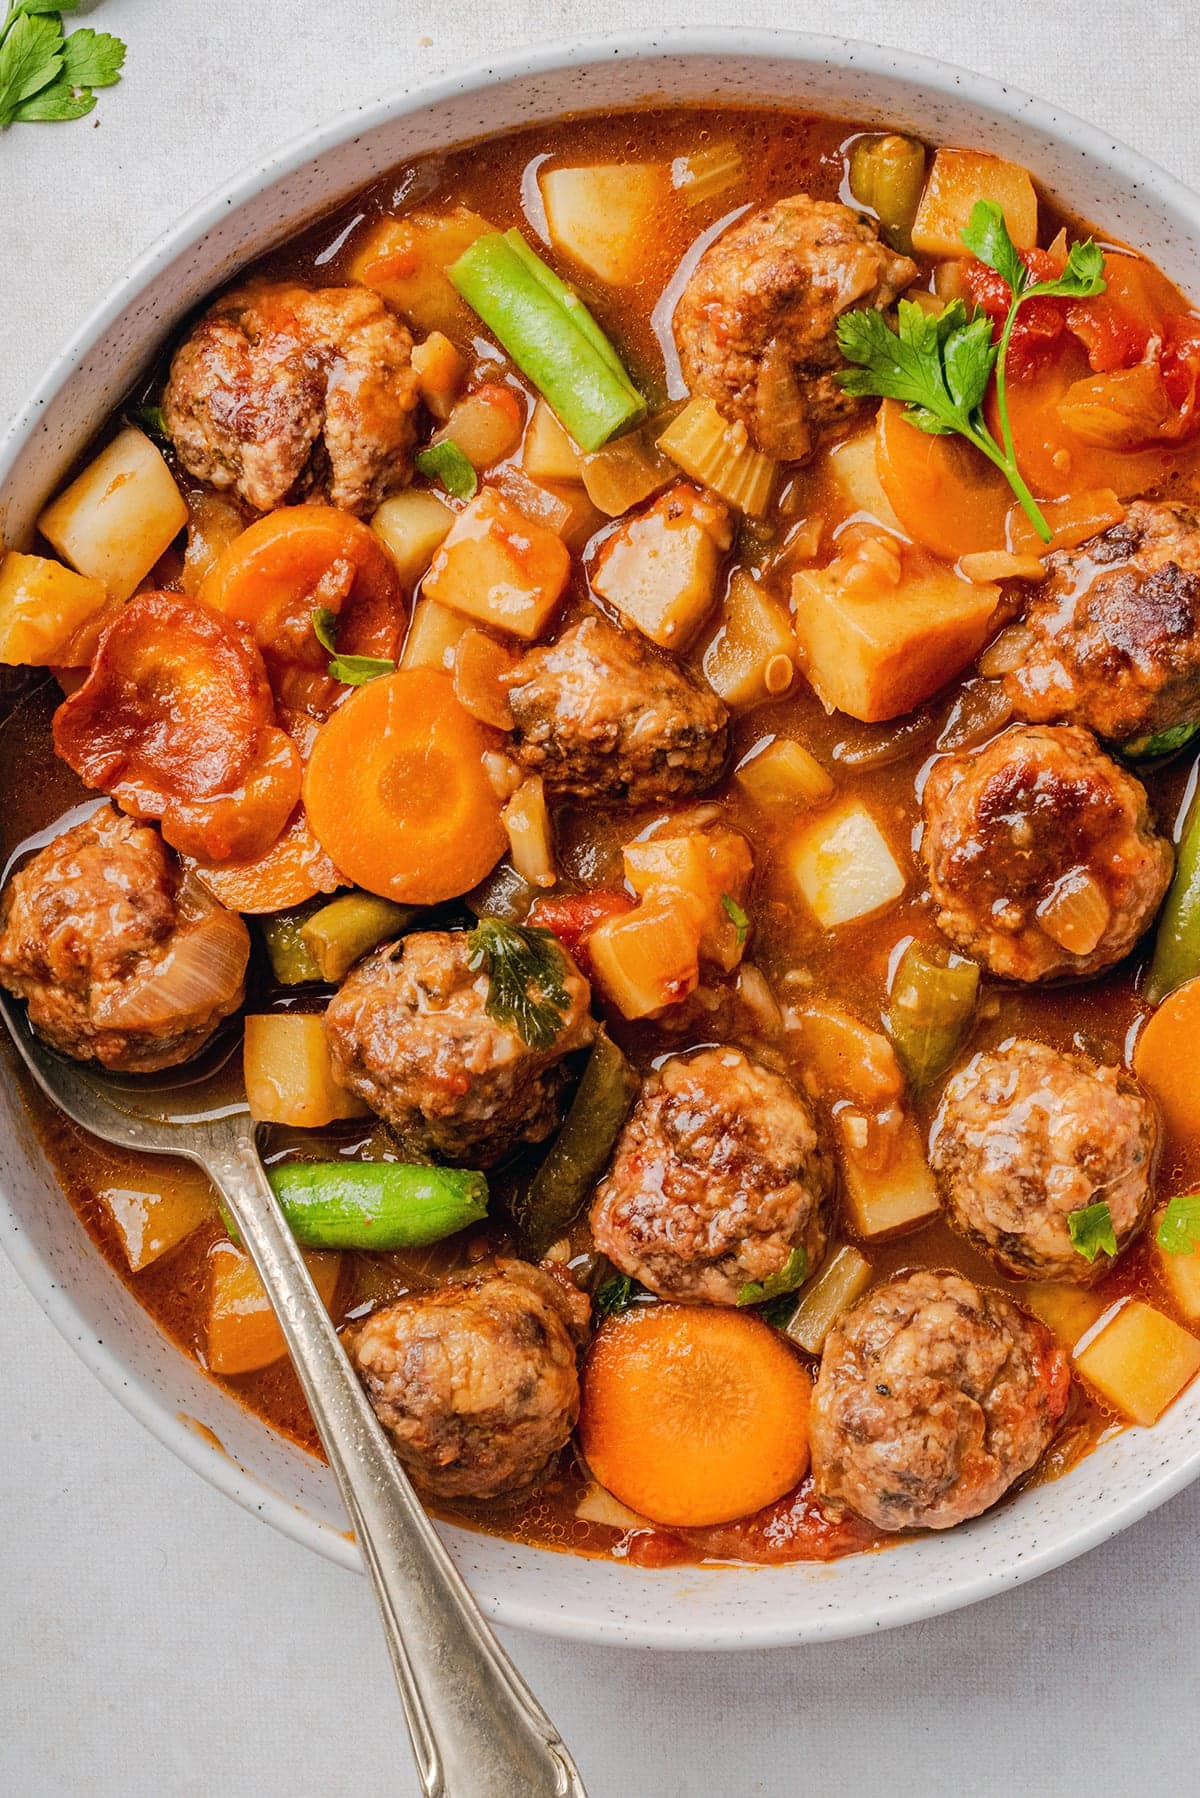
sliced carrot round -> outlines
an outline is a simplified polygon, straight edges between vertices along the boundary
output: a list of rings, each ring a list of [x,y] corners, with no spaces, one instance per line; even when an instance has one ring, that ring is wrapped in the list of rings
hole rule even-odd
[[[759,1319],[738,1311],[659,1304],[636,1307],[604,1323],[596,1335],[584,1371],[579,1436],[583,1453],[596,1479],[627,1506],[657,1523],[679,1527],[724,1523],[756,1512],[796,1486],[808,1467],[808,1416],[812,1387],[806,1368],[775,1331]]]
[[[879,408],[876,424],[876,459],[880,482],[905,531],[936,554],[952,560],[966,554],[1006,548],[1005,526],[1013,495],[1006,481],[977,450],[960,438],[922,433],[905,418],[903,404],[886,399]]]
[[[1200,978],[1193,978],[1175,989],[1159,1005],[1138,1037],[1134,1055],[1134,1071],[1159,1105],[1166,1131],[1168,1153],[1186,1161],[1190,1169],[1200,1172],[1200,1058],[1196,1055],[1200,1037]]]
[[[481,762],[492,740],[455,698],[451,676],[437,669],[416,668],[381,677],[360,688],[332,714],[316,735],[304,778],[304,805],[317,840],[350,882],[402,903],[433,904],[468,891],[495,865],[507,843],[498,800]]]
[[[314,836],[303,808],[299,806],[283,834],[262,856],[246,861],[231,861],[213,865],[195,864],[197,876],[220,903],[239,913],[262,914],[296,906],[317,895],[332,892],[347,883]]]

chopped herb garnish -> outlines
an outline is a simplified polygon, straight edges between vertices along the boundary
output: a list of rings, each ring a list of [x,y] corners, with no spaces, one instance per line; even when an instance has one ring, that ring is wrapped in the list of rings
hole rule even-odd
[[[1119,1250],[1109,1207],[1106,1201],[1099,1201],[1068,1214],[1067,1220],[1070,1239],[1074,1249],[1090,1263],[1095,1261],[1101,1252],[1114,1258]]]
[[[514,925],[498,918],[482,918],[468,937],[469,965],[472,970],[485,969],[490,983],[485,1009],[491,1018],[514,1029],[530,1047],[544,1051],[554,1043],[571,1000],[565,984],[566,962],[557,939],[547,929]]]
[[[783,1267],[762,1281],[749,1282],[742,1285],[737,1294],[736,1303],[738,1308],[753,1306],[777,1299],[796,1290],[806,1280],[808,1269],[807,1254],[803,1247],[794,1247]]]
[[[1200,723],[1188,723],[1178,725],[1159,732],[1129,741],[1123,747],[1123,753],[1135,759],[1157,759],[1172,755],[1188,745],[1200,732]]]
[[[1167,1204],[1154,1239],[1164,1251],[1173,1255],[1188,1254],[1200,1249],[1200,1192],[1174,1196]]]
[[[427,478],[440,481],[447,493],[457,499],[468,500],[474,496],[478,487],[476,470],[462,449],[450,439],[445,439],[420,451],[414,458],[415,468]]]
[[[750,923],[748,915],[731,895],[724,893],[721,897],[721,906],[735,927],[737,944],[739,948],[744,946],[748,938]]]
[[[1020,472],[1016,459],[1006,393],[1006,358],[1019,308],[1033,297],[1088,298],[1105,290],[1103,252],[1092,240],[1072,245],[1063,274],[1052,281],[1035,282],[1008,234],[1001,208],[992,202],[979,201],[961,238],[968,249],[1009,283],[1011,303],[998,343],[993,341],[992,321],[980,312],[971,317],[961,299],[953,301],[935,317],[910,300],[899,301],[895,332],[881,313],[871,308],[849,311],[837,322],[837,341],[851,368],[837,374],[838,383],[851,395],[890,398],[905,404],[907,421],[926,434],[963,436],[1002,473],[1044,543],[1053,533]],[[984,418],[983,405],[994,370],[1001,439],[998,443]]]
[[[330,653],[331,659],[327,670],[330,677],[345,684],[355,686],[363,685],[375,678],[394,672],[396,664],[391,659],[339,654],[336,648],[337,615],[327,607],[313,609],[312,616],[314,633],[319,644]]]
[[[160,446],[169,445],[172,441],[166,428],[164,411],[161,404],[146,404],[127,409],[126,416],[128,422],[140,429]]]
[[[0,26],[0,129],[16,122],[63,122],[84,116],[96,106],[94,89],[113,85],[119,80],[127,46],[116,36],[84,28],[64,36],[61,15],[79,10],[82,0],[10,0]]]
[[[629,1275],[617,1274],[604,1281],[594,1293],[592,1299],[594,1310],[602,1316],[616,1315],[630,1306],[637,1290],[635,1283]]]

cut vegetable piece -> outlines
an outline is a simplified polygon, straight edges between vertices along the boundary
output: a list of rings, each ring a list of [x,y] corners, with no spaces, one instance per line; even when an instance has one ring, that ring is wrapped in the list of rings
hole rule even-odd
[[[557,880],[551,823],[542,778],[531,774],[523,780],[513,793],[502,813],[502,821],[508,835],[510,858],[516,873],[531,886],[546,888],[553,886]]]
[[[550,239],[554,246],[604,282],[622,286],[635,280],[642,270],[647,242],[672,188],[667,169],[661,164],[635,162],[540,170],[538,177]]]
[[[1157,1270],[1178,1308],[1189,1322],[1200,1322],[1200,1248],[1184,1253],[1171,1253],[1156,1241],[1154,1251]]]
[[[162,1169],[157,1178],[96,1187],[96,1195],[103,1205],[119,1238],[130,1270],[136,1273],[155,1262],[189,1237],[202,1224],[217,1215],[216,1196],[206,1176],[196,1167],[183,1163]]]
[[[903,532],[950,562],[966,554],[1004,549],[1008,544],[1009,521],[1014,512],[1011,490],[1003,475],[961,437],[920,432],[906,416],[903,404],[886,398],[877,411],[874,433],[876,475],[891,512]],[[1046,549],[1030,523],[1028,541],[1040,550]]]
[[[186,496],[189,518],[187,540],[180,580],[182,590],[190,596],[197,597],[205,580],[225,550],[246,529],[246,520],[240,509],[228,498],[203,490],[190,490]]]
[[[729,1521],[757,1511],[797,1485],[808,1467],[808,1414],[812,1387],[803,1364],[775,1331],[747,1312],[661,1304],[633,1307],[601,1324],[585,1365],[578,1437],[590,1470],[619,1500],[660,1524],[686,1527]]]
[[[796,1309],[784,1327],[786,1334],[809,1354],[820,1356],[829,1333],[838,1317],[866,1291],[872,1279],[872,1264],[852,1245],[843,1245],[826,1260],[817,1276],[804,1288]]]
[[[229,1242],[217,1243],[210,1252],[211,1282],[207,1332],[207,1364],[210,1371],[225,1378],[261,1370],[284,1357],[288,1351],[274,1311],[249,1255]],[[303,1256],[322,1303],[331,1311],[334,1302],[341,1265],[339,1254],[309,1251]]]
[[[623,435],[582,460],[578,471],[590,499],[601,512],[610,517],[617,517],[649,498],[678,477],[676,465],[652,441],[647,427]]]
[[[870,1142],[866,1148],[860,1148],[849,1125],[852,1121],[845,1113],[838,1115],[838,1141],[848,1214],[856,1232],[867,1240],[918,1228],[940,1213],[940,1200],[934,1177],[927,1162],[924,1144],[915,1123],[906,1116],[890,1134],[886,1152],[881,1155],[879,1142]]]
[[[400,660],[401,670],[431,668],[446,671],[452,670],[456,648],[463,636],[474,627],[465,614],[423,596],[417,602]]]
[[[823,804],[836,791],[833,778],[804,746],[792,739],[772,737],[754,747],[735,769],[734,777],[740,787],[760,806],[769,807],[778,804],[807,807]]]
[[[690,207],[701,207],[729,192],[740,184],[745,175],[745,164],[738,146],[730,140],[710,145],[674,159],[672,165],[672,182],[681,197]]]
[[[1145,989],[1146,999],[1156,1005],[1185,983],[1200,975],[1200,796],[1194,796],[1189,808],[1177,850],[1174,876],[1160,915],[1153,957]]]
[[[849,166],[849,184],[854,199],[873,210],[879,222],[881,233],[892,248],[907,253],[912,249],[912,233],[924,185],[926,154],[924,146],[916,140],[896,134],[861,137],[852,148]]]
[[[521,440],[524,423],[523,408],[515,391],[501,383],[489,382],[478,387],[455,403],[446,420],[431,439],[431,448],[451,442],[467,459],[476,470],[483,470],[512,454]]]
[[[441,421],[447,418],[465,379],[467,364],[462,354],[443,332],[435,330],[411,351],[411,361],[423,402],[434,417]]]
[[[606,997],[630,1020],[650,1015],[686,997],[697,985],[699,976],[698,939],[694,922],[677,900],[669,899],[641,904],[632,911],[602,921],[588,936],[587,947],[596,980]]]
[[[1041,1281],[1022,1283],[1018,1302],[1043,1322],[1066,1349],[1073,1350],[1076,1344],[1097,1322],[1106,1306],[1096,1294],[1079,1287],[1055,1282]]]
[[[580,483],[537,484],[523,470],[509,464],[494,471],[490,481],[532,523],[542,526],[561,538],[571,551],[581,551],[589,538],[605,521]]]
[[[710,685],[730,707],[747,707],[779,695],[791,684],[795,665],[795,640],[790,617],[784,606],[764,590],[745,569],[737,569],[731,578],[722,610],[722,626],[704,653],[703,670]]]
[[[459,637],[452,654],[452,673],[455,693],[459,702],[477,721],[503,731],[513,729],[513,718],[503,677],[514,668],[517,659],[511,650],[483,631],[471,627]]]
[[[487,625],[532,641],[544,630],[564,591],[570,573],[570,555],[559,536],[531,520],[494,488],[487,487],[461,512],[435,556],[424,583],[424,596]]]
[[[916,1092],[924,1089],[939,1078],[951,1064],[974,1013],[980,977],[978,965],[936,945],[928,945],[914,939],[903,952],[892,979],[886,1021],[908,1079]]]
[[[688,475],[714,491],[731,506],[749,516],[758,518],[767,512],[775,482],[776,464],[752,446],[743,423],[728,424],[710,399],[699,397],[692,399],[660,435],[657,446]]]
[[[424,573],[454,522],[455,513],[439,496],[426,490],[410,489],[384,501],[372,516],[371,526],[391,556],[402,584],[411,591]]]
[[[970,583],[895,538],[869,534],[848,545],[827,569],[797,571],[792,583],[796,641],[801,667],[824,704],[866,722],[880,722],[912,711],[962,670],[986,643],[1001,591],[996,585]]]
[[[684,818],[651,836],[625,845],[623,855],[626,882],[641,899],[659,906],[674,905],[692,921],[701,957],[729,972],[740,963],[749,928],[742,907],[749,890],[754,865],[748,842],[741,833],[718,825],[688,829]]]
[[[522,466],[533,481],[576,482],[581,479],[582,452],[564,428],[545,399],[538,397],[526,429],[522,453]]]
[[[0,555],[0,664],[36,666],[78,666],[90,663],[101,623],[116,614],[102,580],[81,574],[50,559],[13,551]]]
[[[368,1107],[334,1080],[323,1016],[306,1013],[249,1014],[245,1019],[243,1062],[246,1092],[250,1113],[256,1122],[282,1124],[300,1128],[318,1128],[339,1119],[366,1115]]]
[[[37,528],[59,554],[82,574],[102,581],[110,598],[119,602],[128,599],[188,522],[188,508],[161,453],[142,431],[126,426],[40,515]]]
[[[651,1529],[651,1521],[623,1504],[597,1482],[590,1481],[575,1505],[575,1517],[583,1521],[622,1531]]]
[[[1020,250],[1033,248],[1037,243],[1038,205],[1036,193],[1028,170],[1000,158],[971,150],[937,149],[912,227],[911,239],[914,250],[920,255],[960,258],[963,254],[962,234],[978,201],[991,201],[1000,207],[1012,242]]]
[[[355,892],[342,895],[314,912],[300,923],[299,935],[323,981],[338,983],[357,960],[383,942],[400,934],[412,925],[416,914],[414,909],[367,892]]]
[[[434,904],[468,891],[496,864],[506,844],[497,799],[481,762],[492,740],[456,700],[450,675],[419,667],[382,677],[359,689],[321,726],[304,777],[305,804],[315,835],[347,878],[365,889],[404,904]]]
[[[1153,1425],[1200,1370],[1200,1341],[1174,1321],[1141,1300],[1126,1301],[1074,1357],[1076,1372],[1118,1410],[1141,1425]]]
[[[296,1241],[309,1248],[386,1252],[430,1245],[486,1219],[489,1197],[487,1179],[480,1172],[389,1162],[337,1161],[333,1162],[296,1162],[270,1168],[268,1177]]]
[[[448,278],[445,270],[480,236],[492,230],[488,222],[465,206],[457,205],[444,212],[416,210],[398,219],[386,219],[377,224],[350,260],[349,278],[372,288],[423,332],[443,332],[451,338],[469,338],[472,316]]]
[[[518,366],[550,404],[562,424],[584,451],[592,451],[645,414],[645,402],[627,375],[616,352],[580,299],[528,245],[517,230],[479,237],[449,271],[451,280]]]
[[[813,1001],[789,1013],[786,1022],[803,1076],[830,1105],[849,1099],[869,1113],[887,1112],[902,1099],[905,1080],[892,1044],[883,1033],[868,1026],[843,1007],[827,1002]]]
[[[842,442],[827,453],[827,472],[848,515],[859,514],[898,534],[906,533],[882,484],[877,465],[877,443],[876,426],[872,427]]]
[[[789,850],[789,862],[798,887],[818,921],[828,930],[872,914],[895,902],[905,892],[906,879],[872,814],[858,800],[847,800],[825,810],[794,837]]]
[[[301,929],[308,915],[307,911],[281,911],[262,918],[261,929],[273,979],[280,984],[289,986],[320,982],[321,971],[301,935]]]
[[[314,836],[302,805],[276,841],[260,856],[247,860],[193,864],[196,876],[220,903],[235,911],[250,914],[265,914],[294,907],[317,895],[334,891],[346,882]]]
[[[1200,1147],[1200,1062],[1195,1049],[1200,1040],[1200,977],[1180,985],[1160,1004],[1138,1036],[1134,1054],[1134,1071],[1156,1101],[1167,1133],[1168,1151],[1190,1158]]]
[[[607,1163],[613,1145],[630,1110],[639,1087],[639,1077],[605,1031],[600,1030],[568,1112],[552,1146],[526,1188],[518,1194],[512,1207],[522,1252],[535,1262],[574,1224]]]
[[[593,589],[616,609],[623,619],[660,647],[684,649],[713,605],[722,557],[733,539],[726,507],[686,483],[678,482],[640,514],[624,521],[604,542],[590,578]]]

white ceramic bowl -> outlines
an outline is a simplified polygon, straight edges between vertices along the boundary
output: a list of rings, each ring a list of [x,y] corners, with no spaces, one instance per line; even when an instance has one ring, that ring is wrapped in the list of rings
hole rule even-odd
[[[183,314],[250,260],[396,163],[426,151],[565,113],[630,106],[644,100],[778,104],[912,129],[927,140],[977,145],[1021,161],[1071,208],[1146,251],[1188,292],[1200,293],[1200,201],[1166,174],[1090,125],[992,81],[915,56],[849,41],[782,33],[732,31],[613,37],[538,49],[376,102],[302,138],[187,214],[115,288],[54,364],[0,448],[0,536],[19,543],[60,476]],[[1128,1430],[1103,1445],[1068,1476],[955,1531],[835,1563],[770,1569],[687,1568],[652,1571],[535,1550],[451,1528],[446,1538],[486,1611],[501,1622],[577,1639],[671,1648],[757,1647],[829,1639],[891,1626],[969,1603],[1064,1562],[1128,1526],[1200,1473],[1200,1382],[1154,1431]],[[14,1264],[51,1319],[110,1390],[185,1461],[241,1504],[348,1568],[360,1565],[327,1470],[276,1438],[213,1385],[162,1336],[93,1248],[62,1196],[11,1090],[0,1095],[0,1228]]]

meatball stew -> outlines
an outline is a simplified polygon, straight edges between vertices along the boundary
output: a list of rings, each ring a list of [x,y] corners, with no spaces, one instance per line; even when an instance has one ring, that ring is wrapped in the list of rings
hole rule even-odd
[[[0,908],[0,978],[55,1050],[126,1078],[166,1077],[198,1056],[243,1083],[274,1188],[399,1458],[439,1514],[535,1543],[653,1564],[824,1559],[977,1517],[1024,1481],[1062,1474],[1110,1429],[1155,1422],[1200,1369],[1200,801],[1200,318],[1153,265],[1063,214],[1013,163],[819,117],[680,109],[556,123],[401,168],[262,262],[188,323],[0,574],[5,882]],[[271,1426],[317,1448],[258,1277],[198,1175],[93,1144],[29,1093],[31,1118],[87,1229],[166,1332]]]

